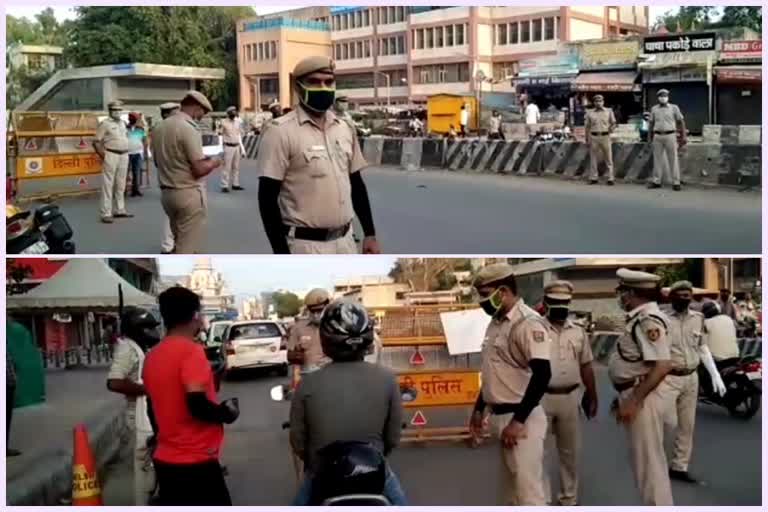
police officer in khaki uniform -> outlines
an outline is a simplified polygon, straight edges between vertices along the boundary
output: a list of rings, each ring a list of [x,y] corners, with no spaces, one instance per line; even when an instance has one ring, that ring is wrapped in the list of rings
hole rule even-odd
[[[223,137],[224,153],[224,167],[222,171],[221,184],[221,191],[227,193],[230,191],[230,182],[233,190],[238,191],[245,190],[240,184],[240,162],[243,151],[242,138],[242,123],[238,115],[237,108],[231,105],[227,110],[227,119],[222,120],[220,129],[220,133]]]
[[[188,254],[201,252],[205,244],[207,216],[207,205],[206,192],[203,179],[221,165],[221,160],[208,157],[203,154],[202,137],[197,124],[212,107],[208,100],[201,92],[189,91],[181,102],[181,110],[163,121],[153,133],[152,142],[152,150],[158,170],[158,178],[161,190],[163,207],[170,221],[175,243],[175,253]]]
[[[512,267],[504,262],[487,266],[478,273],[473,284],[479,296],[480,307],[493,318],[487,329],[482,351],[482,388],[477,400],[470,424],[470,430],[476,438],[482,430],[485,412],[488,406],[492,414],[491,423],[494,434],[500,439],[503,468],[501,505],[546,505],[543,468],[544,445],[547,429],[546,415],[540,404],[550,380],[550,336],[542,318],[534,310],[527,306],[519,295]]]
[[[308,373],[314,371],[331,361],[323,352],[319,335],[319,327],[324,309],[330,302],[330,295],[325,289],[313,289],[306,296],[304,302],[308,314],[307,318],[297,320],[291,330],[287,346],[289,363],[301,366],[301,373]]]
[[[100,123],[95,134],[94,149],[103,161],[102,174],[102,184],[100,218],[103,223],[113,223],[113,218],[130,218],[134,215],[125,211],[125,192],[127,180],[128,160],[128,154],[132,147],[132,143],[127,136],[127,128],[125,123],[121,118],[123,111],[123,104],[119,100],[108,103],[109,117]]]
[[[292,76],[294,89],[299,99],[299,106],[293,111],[271,122],[271,126],[263,133],[258,152],[256,167],[260,170],[259,207],[265,230],[275,253],[359,253],[354,239],[353,220],[356,213],[365,234],[362,248],[364,253],[381,253],[377,240],[367,190],[360,171],[366,166],[355,132],[349,124],[341,119],[331,110],[335,96],[335,74],[333,60],[327,57],[309,57],[297,63]]]
[[[663,382],[659,389],[673,406],[670,411],[674,415],[668,423],[677,425],[672,458],[669,471],[671,478],[689,483],[698,483],[687,471],[693,447],[693,438],[699,387],[699,381],[697,371],[699,364],[703,363],[719,390],[724,388],[711,354],[705,342],[706,327],[702,313],[690,310],[693,290],[693,284],[687,281],[679,281],[670,287],[670,297],[671,307],[665,311],[669,321],[669,335],[673,368]]]
[[[585,126],[586,139],[590,149],[590,184],[597,184],[599,180],[598,166],[601,162],[605,163],[608,181],[608,185],[613,186],[615,182],[615,178],[610,135],[615,129],[617,124],[613,110],[604,106],[604,97],[599,94],[593,97],[594,109],[587,111]]]
[[[659,286],[660,276],[621,268],[617,273],[619,284],[617,290],[619,303],[627,313],[625,331],[617,341],[609,360],[609,374],[614,387],[619,395],[612,405],[612,411],[618,423],[625,425],[628,436],[630,460],[636,484],[644,506],[655,505],[673,506],[673,501],[664,444],[664,420],[670,405],[660,385],[672,368],[668,332],[669,320],[660,310],[657,301],[660,294]]]
[[[163,229],[163,236],[161,244],[161,254],[169,254],[173,253],[175,244],[171,228],[170,221],[166,214]],[[161,118],[163,120],[176,113],[180,108],[180,104],[172,102],[167,102],[159,106]]]
[[[595,379],[592,363],[593,358],[589,339],[584,328],[574,323],[569,317],[569,308],[573,293],[573,285],[567,281],[554,281],[545,286],[544,293],[545,322],[552,342],[550,358],[552,377],[542,403],[548,419],[549,433],[557,443],[561,489],[558,499],[559,506],[577,506],[578,478],[578,460],[581,443],[581,426],[579,410],[580,403],[578,390],[583,382],[586,390],[580,402],[588,419],[595,418],[598,407]],[[545,494],[550,497],[551,487],[549,475],[545,468],[544,475]]]
[[[682,147],[687,144],[687,134],[683,116],[678,106],[669,102],[669,90],[662,89],[657,93],[658,104],[652,107],[650,115],[648,136],[653,148],[653,175],[652,180],[648,187],[652,189],[661,188],[662,177],[666,169],[672,173],[673,187],[675,191],[681,190],[681,180],[678,155],[678,136]]]

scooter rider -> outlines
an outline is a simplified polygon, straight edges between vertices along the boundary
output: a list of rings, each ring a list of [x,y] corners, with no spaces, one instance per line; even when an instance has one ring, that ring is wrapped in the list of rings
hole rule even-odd
[[[702,314],[704,315],[706,328],[705,343],[712,355],[717,372],[718,378],[723,369],[738,362],[740,354],[737,339],[735,324],[730,317],[721,313],[719,305],[712,301],[706,301],[702,306]],[[705,395],[712,395],[714,389],[711,377],[711,370],[701,365],[698,369],[700,384]],[[718,387],[718,392],[721,396],[725,394],[725,388],[721,378]]]
[[[314,504],[312,498],[318,490],[313,490],[313,483],[317,477],[318,456],[321,451],[339,441],[368,443],[387,457],[399,443],[401,434],[402,409],[399,385],[393,373],[381,366],[367,363],[363,360],[368,349],[374,341],[374,326],[365,308],[357,302],[336,301],[325,307],[319,327],[319,333],[323,351],[332,361],[318,370],[304,375],[292,399],[290,414],[290,441],[295,454],[304,461],[305,477],[293,504],[299,506]],[[395,506],[408,505],[399,481],[391,469],[387,467],[387,474],[382,494]]]

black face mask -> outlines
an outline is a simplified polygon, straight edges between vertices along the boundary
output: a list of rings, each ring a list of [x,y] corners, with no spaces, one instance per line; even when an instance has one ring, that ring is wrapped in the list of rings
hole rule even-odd
[[[229,114],[228,115],[229,119],[234,119],[236,118],[236,114],[232,113],[231,113]]]
[[[479,304],[485,313],[492,317],[497,316],[495,315],[499,312],[498,311],[489,300],[487,300],[479,303]]]
[[[569,307],[562,305],[547,305],[546,315],[548,319],[554,322],[558,322],[562,323],[568,318],[569,314]]]
[[[329,110],[334,103],[335,100],[336,90],[328,88],[310,88],[300,84],[299,85],[301,96],[301,103],[310,110],[319,113],[323,113]]]
[[[676,312],[681,313],[687,310],[690,306],[691,300],[687,299],[676,299],[671,301],[672,307]]]

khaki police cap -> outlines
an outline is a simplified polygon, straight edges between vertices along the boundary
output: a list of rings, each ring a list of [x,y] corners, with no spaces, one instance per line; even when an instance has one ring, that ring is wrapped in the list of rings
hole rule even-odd
[[[275,100],[269,104],[267,108],[272,109],[280,107],[280,104],[278,100]]]
[[[233,106],[231,106],[226,109],[226,113],[235,112],[237,112],[237,107]]]
[[[158,107],[162,110],[171,110],[180,108],[180,104],[172,102],[167,102],[162,104]]]
[[[123,108],[123,104],[120,100],[116,101],[109,102],[108,107],[109,110],[122,110]]]
[[[473,285],[476,289],[492,284],[514,275],[514,270],[512,266],[506,263],[496,263],[484,267],[478,272],[474,280]]]
[[[317,306],[330,301],[330,295],[326,289],[314,289],[307,293],[304,302],[305,306],[310,307]]]
[[[207,97],[198,91],[190,90],[185,95],[182,101],[186,100],[189,98],[191,98],[208,112],[214,111]]]
[[[312,73],[319,72],[334,73],[335,69],[334,61],[330,57],[322,56],[311,56],[313,57],[308,57],[300,61],[295,67],[293,73],[293,78],[297,79]]]
[[[622,268],[617,271],[620,286],[638,289],[653,289],[657,287],[661,279],[660,276],[644,272]]]
[[[571,300],[573,293],[573,286],[570,282],[562,280],[558,280],[549,283],[544,287],[544,296],[550,298],[557,300]]]
[[[593,97],[593,101],[601,100],[605,100],[604,99],[603,95],[599,94],[598,94]]]
[[[677,291],[693,291],[693,284],[689,281],[682,280],[674,283],[670,288],[670,293],[673,293]]]
[[[667,96],[670,94],[669,90],[665,89],[662,89],[658,91],[657,96]]]
[[[340,102],[344,102],[348,101],[348,96],[344,95],[338,95],[340,96],[336,96],[335,101]]]

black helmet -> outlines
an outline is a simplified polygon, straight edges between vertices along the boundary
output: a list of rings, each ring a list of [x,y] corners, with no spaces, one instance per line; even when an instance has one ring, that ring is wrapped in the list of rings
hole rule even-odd
[[[381,495],[384,489],[387,469],[385,459],[381,452],[367,442],[345,441],[337,441],[323,448],[318,452],[313,479],[311,505],[321,505],[327,498],[355,494]]]
[[[319,331],[323,351],[330,359],[343,361],[354,360],[365,354],[366,350],[374,341],[374,326],[365,308],[359,303],[339,300],[332,303],[326,307],[320,322]]]
[[[143,308],[130,306],[125,308],[121,316],[121,331],[123,335],[131,339],[146,349],[150,348],[160,341],[160,335],[158,329],[159,323],[152,313]]]
[[[702,305],[702,313],[707,319],[712,318],[720,314],[720,309],[717,303],[710,300],[706,300]]]

